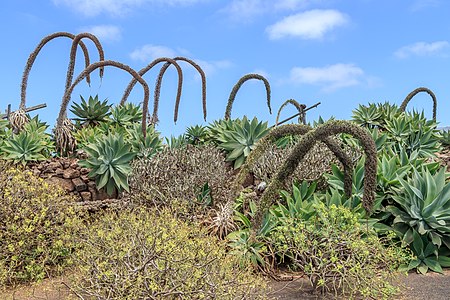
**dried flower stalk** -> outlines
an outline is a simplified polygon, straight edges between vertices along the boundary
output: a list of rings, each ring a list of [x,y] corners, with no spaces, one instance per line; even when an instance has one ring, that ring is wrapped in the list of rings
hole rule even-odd
[[[306,125],[306,114],[304,111],[307,105],[298,103],[295,99],[288,99],[281,105],[277,113],[276,121],[275,122],[275,126],[278,126],[278,123],[281,111],[284,110],[282,109],[288,105],[286,104],[291,104],[295,106],[297,110],[300,114],[298,119],[298,123]]]
[[[409,93],[402,103],[400,107],[400,111],[404,112],[408,104],[414,96],[421,92],[425,92],[429,94],[431,96],[433,103],[433,121],[436,121],[437,101],[435,94],[429,89],[424,87],[419,87]]]
[[[176,67],[178,75],[178,84],[176,100],[176,106],[175,104],[176,109],[174,119],[175,123],[177,119],[177,111],[181,96],[182,88],[183,77],[181,68],[176,61],[170,58],[162,57],[163,58],[158,58],[154,60],[149,64],[138,72],[139,76],[144,76],[149,70],[159,63],[164,61],[168,63],[172,64]],[[154,96],[154,105],[152,118],[152,123],[155,124],[158,122],[158,110],[159,102],[160,88],[161,84],[158,85],[158,82],[161,82],[163,74],[162,75],[160,71],[155,89]],[[137,81],[134,77],[128,85],[121,100],[120,105],[123,105],[126,101],[128,97],[135,85]]]
[[[83,38],[87,38],[91,40],[95,45],[98,51],[99,55],[99,60],[104,62],[104,52],[101,43],[95,35],[88,33],[80,33],[73,38],[70,54],[70,59],[66,78],[65,93],[69,89],[72,82],[75,65],[77,46]],[[104,70],[102,66],[99,71],[101,80],[103,78]]]
[[[188,63],[194,67],[197,70],[201,77],[202,83],[202,100],[203,112],[204,120],[206,121],[207,112],[206,103],[206,76],[202,68],[192,60],[184,57],[176,57],[172,60],[179,61],[184,61]],[[156,90],[160,91],[160,87],[162,82],[162,78],[165,72],[170,65],[172,63],[168,62],[167,61],[162,67],[160,71],[156,85]],[[178,112],[178,105],[176,105],[175,108],[175,123],[177,118]],[[155,94],[155,97],[158,96],[159,99],[159,92],[158,95]],[[157,103],[156,99],[156,97],[155,100]]]
[[[43,38],[35,49],[30,55],[27,61],[23,74],[21,86],[21,97],[20,108],[23,109],[26,107],[26,92],[29,74],[38,54],[43,47],[50,41],[56,38],[61,37],[65,37],[69,38],[73,40],[75,37],[75,35],[67,32],[58,32],[47,36]],[[89,54],[86,45],[81,41],[76,45],[80,45],[84,54],[86,68],[90,63],[89,58]],[[86,78],[87,83],[90,84],[90,78],[88,75]]]
[[[236,84],[234,86],[230,94],[227,105],[224,118],[225,120],[229,120],[231,116],[231,112],[233,103],[235,99],[237,93],[243,83],[250,79],[257,79],[263,81],[264,84],[266,89],[267,97],[267,105],[269,109],[270,114],[272,113],[270,104],[271,98],[271,92],[270,85],[267,79],[261,75],[257,74],[247,74],[240,78]]]
[[[127,65],[123,64],[119,62],[109,60],[105,60],[94,63],[90,65],[84,70],[81,73],[75,80],[65,94],[62,101],[60,110],[56,124],[57,128],[61,126],[66,116],[67,111],[67,107],[70,101],[73,90],[77,84],[81,82],[84,78],[97,69],[106,66],[113,66],[128,72],[143,86],[144,92],[143,108],[142,123],[142,127],[143,135],[146,136],[146,118],[148,110],[149,94],[149,89],[148,85],[145,81],[137,72]]]
[[[280,169],[278,173],[262,194],[257,212],[254,219],[255,229],[259,229],[264,214],[278,197],[278,193],[284,182],[292,173],[309,150],[314,146],[317,141],[322,140],[330,136],[342,133],[347,133],[359,139],[362,145],[366,157],[364,169],[365,173],[364,184],[364,192],[362,200],[363,206],[369,214],[372,210],[376,186],[377,164],[377,152],[375,143],[371,135],[367,130],[356,125],[348,121],[329,121],[313,130],[307,132],[294,148]]]

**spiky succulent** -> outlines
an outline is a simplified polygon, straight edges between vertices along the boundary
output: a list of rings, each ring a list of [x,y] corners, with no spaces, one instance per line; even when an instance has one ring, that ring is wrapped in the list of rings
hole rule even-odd
[[[126,127],[133,126],[133,124],[141,121],[142,117],[142,108],[132,103],[129,102],[122,105],[117,105],[111,108],[111,113],[108,120],[111,125],[116,126]]]
[[[129,191],[128,177],[131,173],[130,161],[135,157],[136,153],[131,150],[131,146],[125,143],[122,135],[110,134],[101,139],[99,139],[94,143],[87,145],[84,149],[88,155],[87,159],[79,161],[79,165],[91,169],[88,177],[95,178],[97,188],[100,189],[106,186],[106,192],[111,196],[116,190],[120,192],[123,190]]]
[[[187,140],[188,143],[195,145],[204,143],[207,139],[208,135],[208,131],[207,127],[199,125],[194,125],[196,126],[189,126],[186,130],[185,136]]]
[[[109,104],[107,99],[100,101],[97,94],[95,97],[89,96],[88,101],[87,101],[80,95],[81,100],[81,104],[75,103],[73,104],[70,110],[77,117],[72,119],[79,122],[80,122],[83,127],[99,125],[100,122],[104,122],[111,113],[110,110],[111,105]]]
[[[271,110],[271,104],[270,106],[271,98],[271,92],[270,85],[267,79],[261,75],[257,74],[247,74],[240,78],[236,84],[234,86],[230,94],[225,112],[225,114],[224,119],[227,120],[231,118],[231,116],[232,106],[235,99],[237,93],[242,85],[247,81],[251,79],[257,79],[263,81],[264,84],[266,89],[267,97],[267,105],[270,113],[272,113]]]

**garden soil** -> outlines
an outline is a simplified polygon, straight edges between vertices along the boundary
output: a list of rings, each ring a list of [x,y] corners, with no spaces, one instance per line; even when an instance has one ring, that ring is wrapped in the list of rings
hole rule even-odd
[[[443,274],[431,273],[424,275],[412,273],[400,279],[400,283],[404,294],[392,299],[407,300],[445,300],[450,299],[450,269],[446,269]],[[62,277],[51,279],[47,279],[38,284],[34,285],[21,286],[13,290],[9,290],[5,292],[0,292],[0,300],[71,300],[80,299],[74,294],[73,294],[65,283],[66,279]],[[331,295],[316,295],[311,293],[311,289],[308,281],[300,275],[290,280],[279,281],[271,280],[269,284],[272,290],[270,294],[271,299],[287,300],[302,299],[306,300],[321,299],[336,299]]]

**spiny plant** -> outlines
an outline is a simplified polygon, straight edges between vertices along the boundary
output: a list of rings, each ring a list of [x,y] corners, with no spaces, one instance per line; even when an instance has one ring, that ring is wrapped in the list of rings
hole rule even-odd
[[[27,61],[23,74],[21,86],[21,97],[20,108],[24,109],[26,105],[26,93],[27,85],[29,74],[38,54],[45,45],[50,41],[56,38],[61,37],[65,37],[69,38],[73,40],[75,39],[75,35],[67,32],[57,32],[43,38],[35,49],[30,55]],[[80,40],[75,46],[79,45],[82,49],[84,54],[85,60],[85,66],[87,67],[90,63],[89,58],[89,54],[86,45]],[[88,75],[86,78],[87,83],[90,84],[90,78]]]
[[[95,126],[99,124],[100,122],[104,122],[111,113],[110,111],[111,105],[107,103],[108,101],[107,99],[100,101],[97,94],[95,97],[90,96],[87,101],[80,95],[81,100],[81,104],[75,103],[71,107],[70,111],[78,117],[72,119],[81,123],[81,127]]]
[[[437,101],[435,94],[429,89],[424,87],[419,87],[409,93],[400,106],[400,111],[405,111],[406,107],[411,100],[414,96],[421,92],[425,92],[429,94],[431,96],[433,103],[433,121],[436,121]]]
[[[108,123],[114,126],[127,127],[131,126],[135,123],[140,122],[142,118],[142,110],[139,105],[128,102],[123,105],[116,105],[110,109],[111,114],[108,118]]]
[[[263,193],[260,200],[258,209],[255,216],[254,222],[257,229],[260,227],[263,215],[266,213],[273,201],[278,198],[278,193],[286,179],[291,175],[309,150],[319,141],[336,134],[343,133],[350,134],[359,140],[366,156],[365,163],[364,193],[362,200],[364,208],[370,214],[373,205],[376,186],[377,166],[377,152],[375,143],[371,135],[368,131],[349,121],[330,121],[306,133],[294,148],[289,156],[280,168],[279,171]]]
[[[184,61],[188,63],[194,67],[197,70],[201,77],[202,83],[202,98],[203,112],[204,120],[206,121],[207,112],[206,105],[206,76],[202,68],[192,60],[185,57],[176,57],[172,60],[179,61]],[[159,97],[159,92],[163,75],[167,69],[171,64],[171,62],[168,62],[163,65],[161,69],[157,80],[156,87],[155,91],[158,91],[158,99]],[[178,113],[178,104],[175,108],[175,114],[177,117]],[[156,98],[156,93],[155,96]]]
[[[77,50],[77,45],[80,43],[81,39],[86,38],[90,39],[95,45],[98,51],[99,55],[99,59],[100,61],[104,61],[104,52],[101,44],[97,37],[95,35],[88,33],[80,33],[74,37],[70,53],[70,58],[66,79],[65,91],[69,89],[72,82],[75,65],[76,54]],[[100,68],[99,73],[100,71],[100,78],[103,78],[104,68]]]
[[[280,114],[283,109],[283,108],[287,106],[287,104],[291,104],[294,105],[300,114],[298,121],[299,124],[306,124],[306,114],[304,111],[307,105],[298,103],[295,99],[288,99],[281,105],[277,113],[275,124],[277,124],[274,126],[278,126],[278,125]]]
[[[267,105],[269,109],[270,114],[272,113],[270,104],[271,96],[271,92],[270,85],[267,79],[261,75],[257,74],[247,74],[240,78],[236,84],[234,86],[230,94],[227,105],[224,118],[226,120],[230,119],[231,115],[232,106],[235,99],[236,95],[243,83],[251,79],[257,79],[263,81],[264,84],[266,89],[267,97]]]
[[[241,168],[234,182],[234,187],[239,194],[240,187],[248,174],[259,158],[266,152],[268,148],[280,138],[291,135],[304,135],[313,129],[307,125],[295,124],[287,124],[274,128],[264,137],[259,141],[253,151],[249,154],[245,163]],[[350,158],[336,141],[328,137],[326,137],[320,140],[322,142],[329,148],[342,164],[344,168],[345,180],[344,178],[345,186],[345,192],[348,197],[351,195],[352,183],[353,162]]]
[[[143,76],[157,64],[164,61],[168,63],[172,64],[176,67],[178,75],[178,84],[176,100],[174,116],[174,122],[176,123],[178,115],[178,108],[181,96],[183,79],[182,70],[176,61],[170,58],[162,57],[154,60],[149,64],[138,72],[139,76]],[[162,78],[164,74],[160,72],[158,78],[154,94],[154,107],[153,114],[151,119],[153,124],[156,124],[158,121],[158,111],[160,90]],[[123,105],[126,101],[133,88],[137,82],[136,78],[133,78],[128,85],[121,100],[120,104]]]
[[[144,92],[143,108],[142,121],[142,131],[145,138],[146,134],[146,118],[148,109],[149,93],[149,89],[147,84],[143,78],[135,71],[130,67],[121,63],[115,61],[107,60],[94,63],[88,66],[75,80],[71,86],[66,92],[61,103],[61,107],[56,124],[55,132],[56,136],[59,133],[59,129],[62,125],[65,119],[67,119],[66,115],[67,113],[67,107],[70,101],[72,92],[76,85],[92,72],[97,69],[106,66],[112,66],[123,70],[129,73],[143,86]]]

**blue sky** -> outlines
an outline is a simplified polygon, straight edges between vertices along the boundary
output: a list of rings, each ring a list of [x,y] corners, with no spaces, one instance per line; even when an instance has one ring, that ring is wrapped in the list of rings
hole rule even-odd
[[[253,80],[244,84],[237,95],[233,108],[232,117],[255,116],[273,125],[278,108],[285,100],[292,98],[309,106],[321,101],[321,105],[308,113],[307,118],[312,121],[320,115],[326,118],[350,119],[353,110],[360,104],[389,101],[398,104],[415,88],[423,86],[433,90],[438,100],[438,121],[442,126],[450,124],[450,0],[278,0],[77,0],[16,0],[0,2],[0,30],[2,38],[0,53],[0,111],[4,111],[10,102],[15,109],[20,101],[20,85],[22,75],[28,56],[44,36],[59,31],[67,31],[73,33],[90,32],[98,36],[104,47],[106,59],[116,60],[139,70],[157,57],[185,56],[197,62],[207,73],[207,123],[202,118],[200,77],[191,66],[182,63],[184,81],[178,123],[174,125],[173,114],[177,81],[176,71],[173,67],[169,68],[163,81],[159,112],[160,123],[157,128],[166,136],[183,132],[188,125],[206,124],[223,116],[230,90],[242,75],[259,72],[271,82],[273,115],[269,115],[265,102],[265,90],[261,81]],[[40,118],[53,125],[57,117],[63,93],[71,41],[67,39],[56,39],[45,46],[38,57],[30,74],[27,93],[27,107],[46,102],[48,107],[39,111]],[[85,97],[98,94],[101,99],[108,98],[111,103],[118,103],[130,79],[128,73],[108,67],[101,82],[96,72],[91,87],[82,82],[74,91],[71,101],[79,101],[79,94]],[[422,109],[431,118],[431,101],[427,94],[418,94],[410,104],[410,108]],[[143,90],[137,84],[129,100],[135,103],[142,102]],[[158,67],[144,75],[153,93]],[[98,57],[92,44],[86,39],[92,61],[97,61]],[[83,60],[79,59],[76,65],[75,75],[83,71]],[[296,111],[288,106],[282,113],[282,117],[287,117]]]

